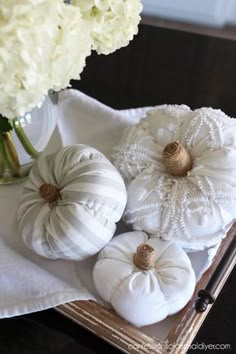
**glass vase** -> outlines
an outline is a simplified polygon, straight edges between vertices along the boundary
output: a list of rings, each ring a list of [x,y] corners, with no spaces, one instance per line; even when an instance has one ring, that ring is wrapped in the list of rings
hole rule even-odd
[[[8,132],[0,133],[0,184],[9,184],[18,182],[27,176],[34,162],[47,145],[55,128],[57,121],[57,112],[58,94],[54,93],[55,94],[50,93],[44,100],[42,105],[33,109],[32,111],[11,121],[12,130]]]

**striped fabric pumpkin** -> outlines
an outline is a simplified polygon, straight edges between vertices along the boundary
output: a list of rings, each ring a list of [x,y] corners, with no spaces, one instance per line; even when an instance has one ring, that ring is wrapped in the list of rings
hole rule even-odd
[[[97,253],[107,244],[114,234],[116,228],[115,224],[122,216],[126,202],[126,191],[124,183],[119,173],[106,157],[101,153],[93,148],[83,145],[74,145],[63,148],[54,154],[40,157],[35,164],[30,173],[29,178],[24,188],[18,212],[19,229],[25,244],[39,255],[53,259],[60,258],[74,260],[82,260]]]

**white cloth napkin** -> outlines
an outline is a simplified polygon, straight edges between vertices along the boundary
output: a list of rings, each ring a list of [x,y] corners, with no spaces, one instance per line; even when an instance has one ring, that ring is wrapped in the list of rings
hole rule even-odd
[[[14,185],[0,187],[0,318],[19,315],[54,307],[60,304],[76,300],[98,299],[92,280],[92,270],[95,257],[83,262],[74,262],[59,260],[49,260],[36,255],[25,247],[17,231],[16,212],[24,182]],[[66,90],[60,94],[59,107],[59,119],[57,128],[48,146],[46,154],[58,149],[62,146],[77,143],[81,143],[93,146],[102,152],[109,158],[113,147],[118,142],[124,127],[138,122],[149,108],[143,108],[117,111],[75,90]],[[211,255],[209,259],[207,251],[195,253],[190,256],[198,279],[203,271],[208,268],[215,253],[211,251]]]

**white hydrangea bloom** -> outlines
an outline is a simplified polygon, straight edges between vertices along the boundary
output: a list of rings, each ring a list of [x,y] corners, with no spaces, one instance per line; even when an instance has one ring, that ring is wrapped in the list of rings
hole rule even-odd
[[[109,54],[122,47],[126,46],[133,37],[138,31],[138,25],[140,21],[140,13],[142,10],[142,5],[140,0],[72,0],[72,4],[78,6],[81,10],[83,15],[89,22],[93,24],[92,36],[93,40],[93,49],[97,51],[100,54]]]
[[[80,9],[64,3],[63,0],[20,0],[10,1],[0,0],[0,114],[8,118],[13,118],[31,110],[42,101],[49,89],[59,90],[68,86],[71,79],[79,79],[84,66],[86,57],[91,53],[92,40],[91,40],[89,23],[82,18]]]

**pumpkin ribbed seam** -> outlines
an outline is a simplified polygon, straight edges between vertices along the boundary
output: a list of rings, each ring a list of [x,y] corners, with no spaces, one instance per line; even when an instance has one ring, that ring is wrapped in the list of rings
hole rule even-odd
[[[47,215],[46,218],[47,216],[47,222],[43,224],[44,234],[44,238],[47,243],[49,249],[52,254],[55,254],[55,251],[57,255],[57,250],[52,246],[50,240],[49,242],[48,226],[48,225],[52,223],[49,223],[49,219],[51,218],[51,210],[50,210]]]
[[[167,244],[167,246],[163,251],[161,254],[161,256],[160,254],[156,263],[158,262],[158,261],[162,256],[171,246],[175,244],[174,242],[170,242],[168,246]],[[153,237],[149,237],[148,240],[148,241],[152,239],[153,239],[157,238],[154,236]],[[164,242],[169,242],[167,241],[163,241],[161,238],[160,240]]]
[[[133,275],[136,271],[135,272],[136,267],[134,264],[134,268],[132,272],[126,277],[120,281],[119,285],[117,285],[117,286],[114,290],[111,297],[110,301],[111,305],[115,294],[117,291],[128,278]]]
[[[66,207],[69,204],[76,204],[87,209],[88,212],[91,216],[100,218],[105,220],[105,221],[109,218],[105,216],[103,215],[102,214],[101,209],[102,209],[100,205],[99,210],[96,210],[91,207],[92,206],[87,205],[88,202],[86,200],[85,202],[74,200],[69,201],[69,200],[64,200],[57,202],[57,205],[61,205],[64,206],[64,202]],[[62,190],[63,192],[63,187]]]
[[[110,302],[112,305],[112,302],[114,295],[116,292],[125,281],[131,276],[135,273],[137,273],[137,270],[135,269],[138,269],[133,263],[131,260],[132,263],[125,262],[120,260],[117,260],[123,263],[126,263],[130,265],[133,265],[133,269],[131,273],[121,281],[120,282],[114,290],[111,297]],[[114,258],[110,259],[112,258],[107,257],[103,259],[109,259],[114,260]],[[147,271],[139,270],[139,272],[145,272]]]
[[[132,260],[131,259],[131,263],[122,261],[118,259],[107,257],[102,259],[105,259],[118,260],[118,261],[132,265],[133,265],[134,268],[132,272],[126,277],[121,281],[120,282],[114,290],[111,297],[110,302],[112,305],[112,302],[114,295],[116,292],[127,279],[135,273],[136,273],[138,268],[133,264]],[[171,242],[165,249],[159,258],[163,255],[163,254],[172,244]],[[155,268],[155,272],[159,281],[159,276],[156,270],[156,266]],[[162,288],[160,285],[161,290],[164,296],[164,293]],[[145,272],[147,271],[138,270],[141,272]],[[158,280],[159,286],[160,284]],[[150,239],[145,240],[147,241]]]
[[[164,295],[165,300],[166,298],[166,296],[164,290],[163,292],[163,288],[160,282],[160,275],[159,275],[157,270],[155,266],[155,272],[158,279],[158,282],[163,295]],[[180,295],[181,294],[177,293],[176,297],[170,301],[171,300],[167,301],[167,299],[166,302],[168,306],[169,309],[169,304],[173,304],[175,302],[179,299]],[[182,266],[178,266],[178,268],[182,269],[186,269],[185,270],[187,269]],[[173,244],[170,244],[165,250],[162,254],[163,256],[163,253]],[[196,277],[195,279],[195,284],[196,282]],[[189,260],[190,261],[190,265],[191,265],[191,261]],[[183,296],[180,297],[183,298]],[[195,275],[195,272],[194,273]]]
[[[119,284],[114,290],[112,294],[112,296],[110,300],[111,305],[113,306],[112,303],[114,296],[117,291],[127,279],[135,273],[138,271],[134,270],[137,268],[135,266],[135,268],[132,272],[131,274],[130,274],[122,280]],[[159,275],[157,275],[158,281],[159,286],[160,284],[160,288],[164,297],[165,301],[166,305],[167,303],[168,309],[168,316],[169,314],[169,304],[172,304],[178,300],[179,293],[177,297],[170,301],[169,300],[167,301],[165,293],[162,288],[159,281]],[[143,271],[139,270],[141,271],[139,272],[145,272]],[[181,297],[183,297],[182,295]]]
[[[132,265],[132,261],[130,259],[130,262],[121,260],[116,258],[105,257],[97,260],[104,260],[102,261],[107,260],[108,260],[115,261],[113,260],[117,261],[128,264],[128,265]]]

